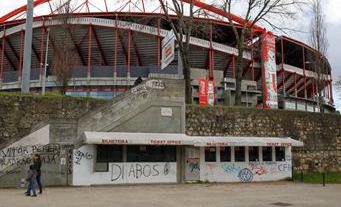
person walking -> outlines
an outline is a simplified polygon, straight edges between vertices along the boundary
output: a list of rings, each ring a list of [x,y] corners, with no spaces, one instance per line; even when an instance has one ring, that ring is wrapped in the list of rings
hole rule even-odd
[[[135,80],[134,84],[134,88],[135,87],[142,83],[143,81],[141,77],[139,77]]]
[[[34,184],[35,186],[35,181],[37,174],[37,172],[34,166],[35,165],[30,165],[29,167],[28,176],[26,180],[29,183],[28,188],[25,194],[27,196],[35,197],[37,196],[36,193],[35,188]],[[31,190],[33,194],[31,196]]]
[[[35,168],[37,172],[36,179],[39,189],[39,194],[42,194],[42,190],[41,175],[41,169],[42,163],[41,158],[39,154],[34,154],[33,157],[33,162],[34,168]]]

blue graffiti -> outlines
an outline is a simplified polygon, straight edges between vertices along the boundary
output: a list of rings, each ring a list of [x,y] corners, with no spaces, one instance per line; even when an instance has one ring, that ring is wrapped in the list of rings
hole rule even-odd
[[[236,166],[233,164],[231,165],[223,165],[221,166],[223,169],[225,173],[230,174],[238,173],[241,169],[241,168],[240,166]]]

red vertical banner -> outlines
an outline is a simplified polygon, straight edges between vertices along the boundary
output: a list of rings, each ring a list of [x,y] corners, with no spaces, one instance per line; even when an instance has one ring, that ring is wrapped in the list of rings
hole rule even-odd
[[[203,79],[199,79],[199,104],[202,106],[214,106],[216,105],[215,80]]]
[[[199,104],[202,106],[207,106],[208,104],[208,79],[200,79],[198,80],[199,84]]]
[[[270,33],[265,33],[262,35],[263,45],[263,52],[262,56],[263,60],[263,77],[264,103],[264,107],[267,108],[273,108],[277,109],[278,107],[278,101],[277,80],[277,75],[276,60],[275,37]]]

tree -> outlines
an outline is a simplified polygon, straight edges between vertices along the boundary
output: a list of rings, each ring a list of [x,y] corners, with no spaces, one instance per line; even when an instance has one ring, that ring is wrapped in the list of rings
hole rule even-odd
[[[338,78],[338,79],[334,85],[336,86],[336,89],[339,93],[341,97],[341,74]]]
[[[315,61],[311,62],[311,63],[315,64],[315,71],[317,74],[317,81],[318,99],[318,103],[321,113],[324,113],[323,98],[321,95],[323,88],[325,87],[323,75],[327,72],[327,70],[324,58],[327,52],[328,48],[328,41],[326,35],[327,31],[326,29],[325,18],[323,14],[323,9],[320,0],[312,0],[312,17],[310,25],[310,32],[309,41],[312,47],[316,50],[315,57],[314,56]]]
[[[74,66],[76,65],[75,61],[77,52],[75,51],[75,47],[70,44],[70,37],[74,34],[76,30],[75,26],[70,24],[70,20],[72,17],[72,11],[75,4],[71,4],[71,0],[60,0],[53,5],[56,9],[58,16],[54,19],[61,22],[61,26],[54,26],[49,29],[50,35],[50,39],[53,40],[53,37],[58,37],[58,42],[50,41],[53,45],[54,56],[52,63],[52,71],[60,85],[60,93],[64,94],[69,80],[70,80]]]
[[[222,8],[226,14],[226,18],[231,25],[236,39],[236,46],[238,50],[238,54],[236,62],[236,86],[235,105],[240,106],[241,104],[241,87],[243,64],[243,54],[245,50],[247,43],[247,39],[252,33],[252,29],[257,23],[261,22],[265,23],[269,25],[274,29],[284,31],[288,29],[283,26],[275,24],[271,18],[277,16],[283,20],[287,19],[294,19],[295,15],[292,8],[299,5],[304,2],[297,0],[231,0],[223,0],[223,4],[217,5]],[[232,13],[233,7],[236,3],[242,4],[244,11],[243,10],[244,15],[242,18],[244,22],[240,25],[238,25],[234,22]]]
[[[189,4],[189,16],[186,16],[184,2],[176,0],[171,0],[173,7],[171,10],[176,14],[177,18],[176,20],[170,18],[169,9],[166,0],[159,0],[162,9],[165,15],[166,19],[170,25],[175,35],[176,40],[178,44],[181,59],[183,68],[183,73],[185,81],[185,95],[186,103],[192,103],[192,94],[191,75],[189,58],[190,38],[192,32],[194,15],[196,13],[194,10],[194,4],[193,4],[195,0],[191,0]]]

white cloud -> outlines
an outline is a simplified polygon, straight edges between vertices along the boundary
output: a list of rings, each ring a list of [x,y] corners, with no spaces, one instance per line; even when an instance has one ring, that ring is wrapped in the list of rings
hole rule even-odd
[[[336,22],[341,23],[341,11],[340,13],[341,7],[341,0],[327,0],[323,3],[325,3],[325,13],[327,22]]]

